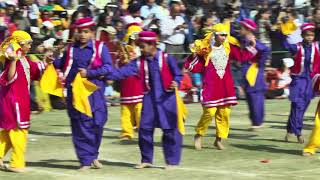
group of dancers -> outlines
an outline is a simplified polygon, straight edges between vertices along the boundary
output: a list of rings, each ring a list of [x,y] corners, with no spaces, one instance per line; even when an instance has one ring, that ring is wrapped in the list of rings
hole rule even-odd
[[[1,57],[4,64],[4,70],[0,77],[0,168],[6,170],[14,172],[25,172],[25,156],[28,132],[30,125],[30,81],[41,79],[41,83],[51,87],[51,92],[58,92],[66,98],[67,110],[71,122],[72,138],[76,154],[80,163],[79,170],[84,171],[92,168],[101,169],[102,165],[99,161],[99,148],[102,140],[103,128],[107,121],[107,109],[104,97],[105,84],[106,80],[120,80],[121,88],[121,140],[129,141],[134,137],[135,127],[138,131],[138,142],[141,154],[141,161],[135,168],[140,169],[151,167],[153,162],[154,145],[153,136],[155,128],[160,128],[163,132],[162,143],[167,170],[180,164],[181,159],[186,109],[178,93],[178,89],[183,76],[174,57],[157,48],[158,37],[155,32],[145,31],[136,24],[128,27],[124,49],[119,54],[117,65],[113,65],[108,48],[102,43],[94,38],[96,23],[90,18],[79,18],[75,24],[77,36],[75,42],[67,47],[64,56],[57,58],[47,55],[43,62],[32,62],[27,55],[33,42],[31,36],[23,31],[16,31],[1,44]],[[242,63],[244,78],[244,85],[253,129],[262,128],[264,120],[264,104],[266,85],[264,79],[264,66],[271,50],[255,38],[256,23],[249,19],[245,19],[239,23],[241,28],[237,36],[231,36],[229,22],[215,24],[205,38],[196,41],[191,49],[192,54],[186,58],[184,68],[193,73],[201,73],[203,78],[202,104],[203,112],[195,130],[195,149],[200,150],[202,146],[202,139],[213,119],[216,124],[216,138],[213,145],[221,151],[225,148],[221,140],[228,138],[231,111],[231,107],[237,104],[230,66],[230,61],[238,61]],[[291,69],[292,79],[290,86],[291,111],[288,122],[286,139],[293,135],[297,137],[298,143],[305,143],[301,133],[303,122],[303,115],[315,93],[319,92],[320,78],[320,59],[318,42],[314,42],[315,25],[308,23],[301,26],[303,42],[296,44],[289,44],[284,40],[285,45],[294,57],[294,65]],[[318,109],[316,115],[315,126],[310,141],[304,149],[303,155],[307,156],[315,153],[316,149],[320,144],[320,123]],[[46,82],[44,78],[52,69],[54,73],[50,77],[55,77],[56,81]],[[2,158],[12,149],[10,164],[5,164]]]

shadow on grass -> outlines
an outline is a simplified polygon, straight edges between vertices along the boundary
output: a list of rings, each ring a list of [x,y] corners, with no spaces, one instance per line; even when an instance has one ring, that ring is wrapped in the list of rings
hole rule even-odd
[[[266,152],[280,154],[286,154],[297,155],[301,156],[301,150],[297,150],[283,149],[279,149],[278,146],[270,145],[253,145],[235,144],[230,144],[230,146],[236,147],[236,148],[248,150],[253,151]]]
[[[316,117],[312,116],[304,116],[304,121],[314,121],[314,118]],[[278,114],[270,114],[274,116],[287,117],[285,119],[287,120],[289,116],[290,115]],[[274,123],[283,123],[280,121],[267,121],[265,122]]]
[[[242,131],[247,132],[251,132],[253,131],[249,128],[242,128],[244,129],[236,128],[230,128],[231,131]],[[194,128],[195,130],[196,126],[197,125],[185,125],[186,128]],[[217,128],[214,126],[209,126],[208,129],[212,129],[214,130]]]
[[[254,140],[261,141],[269,141],[273,142],[286,143],[290,143],[297,144],[297,142],[291,141],[288,142],[284,140],[278,139],[264,139],[260,138],[262,139],[255,138]]]
[[[30,129],[29,134],[42,136],[57,137],[71,137],[71,134],[69,133],[62,133],[56,132],[58,133],[46,132],[42,132],[31,130]],[[117,136],[108,136],[104,135],[103,138],[110,139],[119,139],[119,137]]]
[[[80,166],[79,161],[75,160],[61,160],[53,159],[50,159],[46,160],[42,160],[38,162],[26,162],[27,166],[32,167],[41,167],[58,169],[62,169],[75,170],[79,169]],[[123,167],[131,167],[133,168],[136,164],[125,162],[116,162],[105,160],[101,160],[100,162],[104,165],[108,166]],[[71,164],[77,164],[75,165],[70,165]],[[69,165],[65,165],[68,164],[70,164]]]
[[[79,169],[79,165],[66,165],[62,163],[71,163],[75,164],[75,163],[79,164],[79,162],[75,160],[61,160],[53,159],[49,159],[47,160],[42,160],[38,162],[26,162],[27,166],[32,167],[43,167],[47,168],[62,169],[74,170]]]

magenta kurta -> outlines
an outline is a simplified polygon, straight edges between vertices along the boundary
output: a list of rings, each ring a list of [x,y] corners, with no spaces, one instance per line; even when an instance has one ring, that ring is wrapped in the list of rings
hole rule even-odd
[[[0,128],[8,130],[17,128],[26,129],[30,127],[30,94],[29,90],[30,86],[30,82],[39,78],[41,73],[41,70],[45,68],[43,63],[36,63],[31,61],[27,58],[25,58],[16,62],[16,71],[13,79],[8,79],[8,73],[11,61],[6,61],[4,70],[0,76]]]
[[[246,50],[241,50],[237,46],[230,45],[231,50],[228,59],[225,64],[220,64],[220,66],[224,67],[224,73],[223,68],[218,71],[222,71],[223,73],[219,73],[212,60],[205,67],[205,61],[203,57],[196,55],[191,55],[187,60],[184,67],[193,73],[201,73],[203,76],[203,80],[202,105],[208,108],[222,106],[236,105],[237,101],[234,84],[230,67],[230,61],[235,59],[240,61],[248,57],[253,57],[252,53]]]

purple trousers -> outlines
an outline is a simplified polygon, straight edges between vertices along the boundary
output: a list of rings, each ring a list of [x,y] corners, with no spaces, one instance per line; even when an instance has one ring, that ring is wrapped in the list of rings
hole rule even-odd
[[[75,116],[77,117],[73,119],[71,115],[72,138],[76,153],[77,156],[80,162],[81,166],[90,166],[93,161],[94,160],[98,159],[99,152],[99,148],[101,143],[103,132],[103,128],[107,120],[107,117],[106,112],[97,111],[93,113],[93,118],[89,118],[87,117],[83,118],[81,117],[86,115]]]
[[[295,136],[299,136],[301,135],[301,131],[303,127],[303,120],[304,114],[308,107],[310,102],[310,100],[304,100],[306,101],[296,102],[292,102],[291,105],[291,109],[290,114],[287,125],[287,132],[290,133],[297,135]]]
[[[249,117],[253,126],[259,126],[263,124],[264,120],[264,104],[265,98],[264,91],[257,91],[255,92],[247,92],[246,95],[247,100],[249,109]]]
[[[180,163],[181,155],[182,147],[181,149],[182,143],[182,136],[178,131],[177,129],[163,129],[162,144],[164,154],[166,163],[169,165],[177,165]],[[153,163],[153,159],[154,147],[153,139],[154,129],[144,129],[140,128],[139,131],[139,145],[141,153],[142,160],[140,161],[143,163]]]

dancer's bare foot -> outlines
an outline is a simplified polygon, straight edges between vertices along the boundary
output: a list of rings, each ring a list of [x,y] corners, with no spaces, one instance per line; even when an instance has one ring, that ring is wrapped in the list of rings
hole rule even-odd
[[[103,165],[98,161],[100,160],[94,160],[92,163],[92,168],[97,169],[102,169],[103,167]]]
[[[256,130],[263,128],[264,126],[262,123],[261,125],[255,126],[256,125],[251,126],[251,130],[255,131]]]
[[[309,152],[303,152],[303,154],[302,155],[306,157],[312,156],[313,154]]]
[[[125,141],[123,142],[130,141],[133,139],[128,136],[122,136],[120,139],[120,141]]]
[[[2,158],[0,158],[0,168],[4,166],[4,163]]]
[[[197,133],[194,137],[194,145],[196,150],[201,150],[202,148],[202,136],[198,134]]]
[[[91,169],[91,166],[82,166],[77,170],[83,172],[88,170]]]
[[[304,139],[302,135],[298,136],[297,137],[298,143],[303,144],[304,144]]]
[[[221,140],[222,142],[221,138],[219,138],[217,137],[214,143],[214,146],[219,150],[221,150],[225,149],[225,148],[222,143]]]
[[[177,165],[166,165],[164,169],[167,170],[173,170],[177,168],[179,166]]]
[[[152,164],[150,163],[142,163],[140,164],[135,166],[135,169],[141,169],[148,168],[152,167]]]
[[[24,168],[13,168],[9,166],[11,165],[6,164],[2,164],[1,169],[1,170],[17,173],[25,173],[26,171],[26,169]]]
[[[286,142],[289,142],[289,139],[294,135],[291,133],[287,133],[284,139]]]

